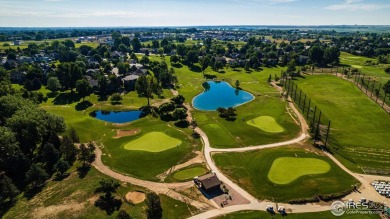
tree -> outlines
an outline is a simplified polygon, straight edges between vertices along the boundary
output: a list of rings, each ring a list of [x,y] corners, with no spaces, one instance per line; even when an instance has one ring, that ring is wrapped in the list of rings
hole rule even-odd
[[[62,63],[58,66],[57,71],[57,75],[60,82],[64,87],[66,89],[71,89],[71,93],[75,87],[78,80],[82,79],[83,74],[84,70],[78,65],[74,62],[70,62],[72,63]]]
[[[76,143],[80,143],[80,140],[78,135],[77,134],[76,130],[72,127],[70,127],[69,130],[68,134],[69,134],[70,139],[72,140],[73,144]]]
[[[323,49],[322,49],[318,46],[314,46],[310,48],[309,53],[309,57],[313,64],[318,65],[322,63],[324,58],[324,53]]]
[[[390,65],[389,67],[387,67],[383,70],[387,73],[390,74]]]
[[[235,83],[236,89],[239,89],[240,85],[240,84],[239,80],[236,80]]]
[[[8,203],[12,203],[15,197],[20,193],[16,186],[13,184],[12,180],[3,173],[0,173],[0,204],[3,206]]]
[[[139,52],[139,50],[140,50],[142,46],[141,43],[137,37],[134,37],[131,42],[134,52]]]
[[[60,149],[62,156],[63,159],[71,164],[76,160],[76,157],[78,153],[78,151],[71,139],[67,136],[65,135],[62,140]]]
[[[218,72],[220,72],[218,71],[224,67],[224,64],[220,61],[216,61],[214,64],[214,70]]]
[[[292,74],[295,73],[296,69],[296,63],[295,59],[292,59],[288,62],[287,67],[287,72]]]
[[[150,62],[149,58],[145,55],[141,58],[140,63],[143,65],[148,65]]]
[[[132,218],[125,210],[121,209],[118,213],[117,217],[115,218],[118,219],[132,219]]]
[[[170,62],[172,63],[176,63],[180,61],[180,58],[176,55],[172,55],[170,58]]]
[[[183,95],[180,94],[170,99],[174,102],[175,102],[175,104],[179,106],[183,105],[183,104],[185,101],[185,99]]]
[[[390,94],[390,80],[389,80],[384,84],[383,89],[386,94]]]
[[[65,160],[61,159],[56,163],[56,164],[54,168],[56,172],[57,177],[61,178],[62,177],[63,177],[65,173],[70,167],[69,162]]]
[[[175,108],[175,106],[174,102],[167,102],[169,103],[165,103],[159,106],[159,111],[161,115],[166,115],[170,112],[172,112]]]
[[[244,68],[246,72],[249,72],[250,70],[250,63],[248,62],[247,61]]]
[[[95,146],[91,143],[90,143],[86,146],[83,144],[81,144],[79,149],[78,158],[83,164],[83,167],[89,166],[91,162],[92,163],[95,160],[96,156],[94,152],[95,150]]]
[[[150,219],[161,219],[163,210],[161,206],[161,204],[160,197],[155,193],[148,193],[147,196],[146,202],[147,208],[146,212],[147,214],[147,218]]]
[[[272,79],[272,77],[270,73],[268,80],[268,83],[271,83]]]
[[[128,63],[120,62],[116,64],[118,65],[117,66],[119,74],[123,74],[122,75],[126,74],[129,70],[130,67]]]
[[[57,77],[51,77],[50,79],[49,77],[46,88],[52,92],[54,92],[58,91],[61,87],[60,81],[59,81]]]
[[[196,121],[197,120],[192,119],[190,123],[191,128],[192,127],[193,131],[194,133],[194,131],[198,125]]]
[[[60,154],[58,150],[52,144],[48,143],[47,143],[43,145],[42,150],[40,153],[41,160],[44,164],[44,165],[46,172],[51,173],[52,173],[54,165],[57,163],[60,157]]]
[[[81,79],[76,82],[76,90],[78,93],[83,99],[84,102],[85,96],[90,95],[91,91],[92,93],[92,88],[88,81],[85,79]]]
[[[194,63],[198,62],[198,56],[197,52],[193,50],[189,50],[186,55],[185,58],[185,62],[189,67],[193,67],[192,66]]]
[[[99,207],[100,209],[105,210],[110,216],[115,210],[119,210],[120,207],[122,202],[114,197],[112,193],[116,193],[117,188],[120,186],[118,182],[111,180],[104,180],[104,179],[99,181],[99,185],[100,186],[95,189],[95,193],[100,193],[99,199],[95,201],[95,206]]]
[[[117,103],[121,102],[123,98],[122,97],[119,93],[115,93],[113,94],[112,94],[110,98],[111,102]]]
[[[335,65],[339,64],[340,60],[339,61],[340,55],[340,51],[337,47],[331,46],[332,47],[327,47],[324,52],[324,60],[325,64],[330,64]]]
[[[153,94],[160,95],[161,95],[162,91],[162,89],[156,78],[152,76],[146,76],[142,75],[144,76],[139,77],[136,83],[135,88],[137,92],[138,96],[142,97],[146,97],[148,102],[148,107],[150,107],[150,98],[153,98]]]
[[[200,59],[199,64],[200,64],[203,75],[204,75],[204,72],[207,68],[208,67],[210,62],[210,58],[208,56],[204,56],[204,57]]]
[[[173,116],[174,119],[182,121],[187,118],[188,115],[187,114],[185,109],[181,108],[176,108],[173,112],[172,116]]]
[[[31,189],[33,190],[41,188],[45,185],[45,183],[49,176],[48,175],[42,167],[41,167],[37,164],[32,164],[29,170],[27,171],[26,176],[26,184],[28,184],[30,188]]]

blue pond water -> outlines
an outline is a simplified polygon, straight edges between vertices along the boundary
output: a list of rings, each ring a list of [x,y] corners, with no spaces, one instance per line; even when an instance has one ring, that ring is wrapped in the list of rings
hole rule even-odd
[[[226,82],[220,81],[208,81],[201,84],[205,89],[205,91],[197,96],[193,100],[193,104],[196,109],[213,111],[220,107],[226,108],[230,107],[234,107],[248,102],[254,99],[253,95],[245,91],[235,89]]]
[[[138,119],[142,117],[142,111],[103,111],[99,110],[99,111],[92,112],[90,115],[95,118],[101,120],[113,123],[125,123],[133,121]]]

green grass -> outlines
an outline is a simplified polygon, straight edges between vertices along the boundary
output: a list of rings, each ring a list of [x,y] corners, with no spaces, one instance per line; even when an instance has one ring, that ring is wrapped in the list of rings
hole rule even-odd
[[[266,132],[275,133],[279,133],[284,131],[283,127],[280,126],[273,117],[267,116],[261,116],[248,121],[247,120],[247,124],[258,128]]]
[[[388,114],[364,94],[352,83],[333,76],[325,75],[318,75],[316,76],[306,76],[306,78],[297,80],[296,83],[311,100],[312,106],[316,105],[331,122],[330,143],[330,148],[341,162],[351,170],[359,172],[361,167],[382,168],[389,165],[390,159],[389,144],[390,118]]]
[[[126,144],[125,144],[124,148],[128,150],[136,150],[150,152],[160,152],[171,149],[172,148],[177,147],[183,143],[179,140],[175,138],[173,138],[161,132],[152,132],[146,134],[141,137]]]
[[[223,153],[213,155],[213,159],[222,172],[239,185],[260,200],[264,199],[279,202],[286,202],[291,200],[316,197],[319,195],[324,195],[336,193],[348,190],[358,182],[351,176],[346,173],[335,164],[328,158],[302,149],[302,145],[293,146],[240,153]],[[280,185],[273,182],[268,178],[268,173],[274,161],[284,157],[311,158],[319,159],[329,164],[331,168],[329,172],[318,175],[308,175],[302,176],[295,180],[287,184]],[[313,146],[307,145],[305,146],[310,148]]]
[[[181,181],[188,180],[194,178],[194,177],[204,175],[206,172],[207,174],[207,169],[205,167],[201,166],[196,166],[186,169],[180,170],[173,174],[173,177],[178,180]]]
[[[330,165],[326,162],[322,160],[314,158],[306,158],[286,157],[282,157],[274,160],[270,169],[268,173],[268,179],[276,184],[288,184],[294,181],[300,177],[307,175],[320,174],[330,171]]]
[[[74,218],[116,218],[118,211],[108,216],[105,212],[94,206],[94,202],[99,196],[93,192],[98,187],[100,179],[110,179],[93,168],[89,171],[85,178],[80,179],[72,167],[73,171],[70,176],[61,181],[49,181],[47,186],[33,198],[29,200],[20,195],[15,205],[2,217],[6,219],[21,218]],[[144,202],[139,204],[133,205],[125,201],[124,198],[127,192],[134,191],[150,192],[143,188],[124,183],[123,182],[117,191],[117,198],[122,199],[121,209],[125,210],[134,218],[146,219],[146,206]],[[185,218],[191,215],[186,204],[164,195],[160,195],[163,212],[163,218]],[[194,209],[190,205],[189,209]]]
[[[357,215],[349,214],[351,215],[346,214],[338,217],[334,216],[330,211],[314,213],[306,213],[288,214],[287,216],[283,216],[279,214],[274,215],[270,215],[268,212],[262,211],[239,211],[241,212],[237,212],[218,217],[214,218],[217,219],[256,219],[260,218],[265,219],[277,219],[281,218],[296,219],[314,219],[312,218],[321,219],[338,219],[336,218],[345,219],[378,219],[381,217],[378,215]]]
[[[155,181],[159,180],[156,176],[166,171],[173,166],[186,161],[194,156],[193,151],[200,149],[200,141],[192,138],[190,129],[178,129],[171,123],[164,122],[157,118],[149,117],[135,121],[126,127],[126,129],[139,129],[142,131],[138,134],[133,136],[129,136],[116,139],[110,138],[116,133],[112,132],[102,141],[104,145],[103,152],[105,154],[102,158],[103,162],[115,170],[138,178]],[[179,140],[183,143],[177,147],[175,143],[173,148],[156,153],[152,152],[136,150],[125,150],[123,146],[139,138],[145,133],[157,132],[164,130],[166,135]]]

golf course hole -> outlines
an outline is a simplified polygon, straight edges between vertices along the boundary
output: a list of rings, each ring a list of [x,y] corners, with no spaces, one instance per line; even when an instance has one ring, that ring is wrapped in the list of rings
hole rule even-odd
[[[125,197],[126,197],[126,200],[131,203],[136,204],[142,203],[145,199],[145,193],[136,191],[131,192],[127,193]]]
[[[177,179],[178,180],[186,180],[194,178],[194,177],[204,175],[206,172],[207,174],[207,169],[205,167],[201,166],[198,166],[190,168],[181,170],[175,173],[174,172],[173,178]]]
[[[261,116],[254,119],[248,120],[247,123],[249,125],[260,129],[266,132],[273,133],[279,133],[284,132],[284,128],[278,124],[274,118],[270,116]]]
[[[125,149],[130,150],[134,150],[150,152],[161,152],[178,146],[182,144],[182,141],[178,139],[169,136],[161,132],[151,132],[144,135],[143,136],[132,141],[127,143],[124,147]]]
[[[285,157],[281,157],[283,158],[278,158],[274,160],[270,169],[268,173],[268,179],[276,184],[288,184],[294,181],[300,177],[307,175],[316,174],[321,174],[329,172],[331,168],[328,162],[319,159],[313,158],[303,158]]]

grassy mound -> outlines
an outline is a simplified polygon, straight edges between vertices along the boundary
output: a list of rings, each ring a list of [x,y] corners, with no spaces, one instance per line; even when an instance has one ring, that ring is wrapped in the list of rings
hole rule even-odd
[[[196,176],[200,176],[206,173],[207,171],[207,169],[202,166],[197,166],[187,169],[181,170],[173,174],[173,177],[178,180],[183,181],[181,180],[186,180],[191,179]]]
[[[139,138],[126,144],[124,148],[128,150],[134,150],[152,152],[161,152],[178,146],[182,144],[182,141],[178,139],[169,136],[161,132],[152,132],[147,134],[146,134]]]
[[[266,132],[275,133],[279,133],[284,131],[283,127],[280,126],[273,117],[267,116],[261,116],[254,119],[250,120],[247,121],[247,124],[253,126],[262,130]]]
[[[297,179],[302,176],[314,174],[320,174],[329,172],[331,168],[329,164],[322,160],[314,158],[305,158],[285,157],[277,158],[273,163],[268,173],[268,179],[273,182],[277,184],[289,184]]]

